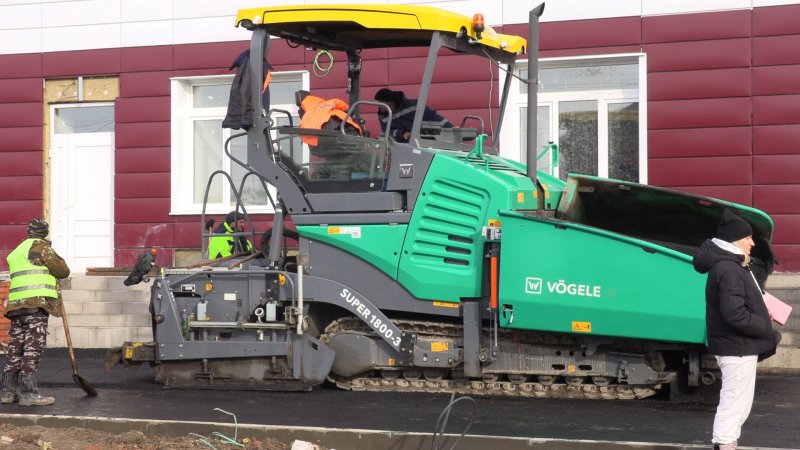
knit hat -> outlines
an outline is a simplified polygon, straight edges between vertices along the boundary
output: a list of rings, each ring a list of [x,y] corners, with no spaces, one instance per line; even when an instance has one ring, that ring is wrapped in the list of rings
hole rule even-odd
[[[28,236],[40,238],[45,238],[49,233],[49,226],[47,222],[43,219],[39,218],[33,218],[29,223],[27,229]]]
[[[718,226],[717,233],[717,238],[729,242],[734,242],[754,234],[751,225],[745,220],[731,212],[729,209],[725,209],[722,214],[722,218]]]
[[[244,218],[243,214],[236,211],[231,211],[231,212],[227,214],[225,221],[227,223],[230,225],[237,221],[237,220],[244,219]]]
[[[390,89],[386,88],[382,88],[375,94],[374,99],[378,101],[384,102],[388,102],[390,101],[398,103],[400,99],[406,95],[401,91],[394,91]]]

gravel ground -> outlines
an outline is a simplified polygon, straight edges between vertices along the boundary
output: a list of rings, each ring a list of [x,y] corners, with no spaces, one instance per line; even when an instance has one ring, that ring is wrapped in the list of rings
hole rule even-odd
[[[272,439],[260,440],[244,437],[239,439],[240,445],[229,444],[211,437],[187,436],[169,438],[163,437],[149,437],[139,431],[131,431],[116,435],[104,432],[75,427],[62,429],[37,426],[14,426],[0,423],[0,449],[39,450],[132,450],[136,449],[159,450],[182,450],[215,448],[219,450],[237,449],[254,450],[288,450],[293,447],[289,444]],[[208,444],[203,443],[200,439],[206,439]]]

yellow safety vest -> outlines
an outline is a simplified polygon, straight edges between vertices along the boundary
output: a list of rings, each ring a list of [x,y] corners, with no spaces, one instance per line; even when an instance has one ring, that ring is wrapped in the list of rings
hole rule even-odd
[[[7,257],[11,281],[8,300],[12,303],[17,302],[21,303],[26,299],[36,297],[43,297],[58,298],[58,293],[56,289],[56,278],[51,274],[46,266],[38,266],[30,262],[28,257],[31,246],[40,239],[29,238],[24,241],[11,252]]]
[[[214,259],[222,257],[230,256],[235,245],[235,237],[231,236],[215,236],[210,239],[208,252],[208,256],[210,259]],[[225,228],[227,233],[234,233],[234,230],[226,222],[222,222]],[[248,239],[247,242],[247,251],[252,250],[252,245]]]

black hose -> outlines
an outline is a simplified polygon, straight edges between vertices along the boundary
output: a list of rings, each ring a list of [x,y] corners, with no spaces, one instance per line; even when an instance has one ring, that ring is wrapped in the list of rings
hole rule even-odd
[[[474,421],[476,412],[476,401],[470,397],[464,396],[455,399],[455,393],[453,393],[449,403],[440,414],[438,418],[434,429],[432,445],[432,450],[442,450],[444,443],[444,433],[451,410],[454,405],[461,401],[469,401],[472,406],[471,414],[468,422],[458,439],[452,445],[449,450],[453,450],[460,441],[467,433]]]

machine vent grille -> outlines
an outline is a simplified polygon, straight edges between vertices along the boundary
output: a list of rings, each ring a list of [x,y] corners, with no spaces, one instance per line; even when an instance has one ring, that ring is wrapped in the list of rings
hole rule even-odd
[[[497,171],[503,171],[520,172],[520,170],[512,165],[501,160],[492,158],[484,159],[474,156],[467,157],[465,153],[456,153],[451,156],[463,160],[473,165],[481,168],[486,167],[488,159],[488,168]]]
[[[412,246],[412,259],[418,262],[426,261],[435,264],[444,264],[463,267],[470,267],[474,265],[476,252],[474,238],[480,234],[483,217],[485,217],[485,206],[488,202],[488,194],[481,189],[453,179],[439,179],[433,184],[432,189],[426,196],[423,215]]]

